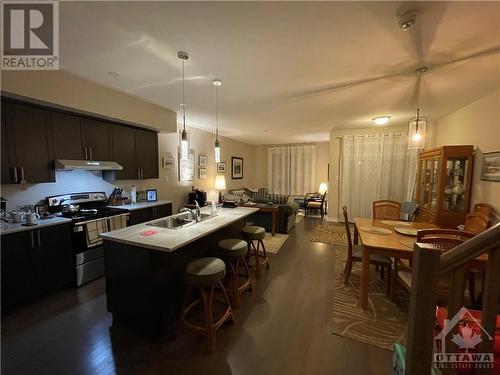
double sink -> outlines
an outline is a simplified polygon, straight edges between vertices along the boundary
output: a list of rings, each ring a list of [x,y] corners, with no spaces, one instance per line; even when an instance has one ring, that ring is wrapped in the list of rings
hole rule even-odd
[[[188,212],[167,217],[147,223],[146,225],[150,226],[157,227],[165,228],[174,230],[193,225],[198,222],[190,217],[192,215]],[[201,218],[200,222],[202,222],[213,217],[214,215],[206,213],[201,213]]]

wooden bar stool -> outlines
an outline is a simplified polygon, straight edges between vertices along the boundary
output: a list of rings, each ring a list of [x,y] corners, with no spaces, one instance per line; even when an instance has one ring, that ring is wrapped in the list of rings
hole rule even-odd
[[[232,307],[237,308],[241,305],[241,295],[246,288],[252,290],[249,268],[245,258],[247,251],[247,244],[245,241],[238,239],[226,239],[218,242],[219,252],[222,259],[224,259],[230,271],[226,277],[228,276],[230,287],[228,290],[232,298]],[[240,274],[240,264],[245,272],[244,274]]]
[[[253,264],[249,262],[249,265],[255,267],[256,276],[260,276],[260,266],[264,265],[269,269],[269,264],[263,240],[265,237],[265,230],[263,227],[255,226],[245,226],[242,231],[242,235],[244,239],[247,243],[248,249],[247,255],[249,259],[254,258],[254,262]],[[260,246],[262,246],[262,254],[260,251]],[[257,241],[257,246],[255,246],[255,241]]]
[[[181,319],[185,326],[200,333],[206,337],[206,349],[207,353],[211,353],[215,350],[216,340],[216,331],[226,320],[230,319],[234,322],[231,306],[227,293],[222,282],[225,275],[225,264],[221,259],[213,257],[205,257],[193,261],[188,264],[185,271],[185,280],[189,287],[184,300]],[[189,311],[201,303],[203,310],[204,325],[197,324],[188,318]],[[219,319],[214,319],[213,312],[213,306],[215,301],[220,302],[226,306]],[[188,301],[193,290],[198,290],[200,297],[191,302]],[[222,297],[216,296],[215,292],[218,288],[222,293]]]

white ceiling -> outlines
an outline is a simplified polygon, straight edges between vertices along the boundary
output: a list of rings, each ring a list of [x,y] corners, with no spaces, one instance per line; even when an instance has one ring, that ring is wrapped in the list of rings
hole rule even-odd
[[[299,142],[328,140],[330,128],[372,127],[371,117],[388,114],[393,117],[389,125],[403,124],[416,112],[415,69],[419,66],[429,66],[429,71],[422,77],[421,111],[431,119],[437,119],[500,87],[500,2],[224,2],[138,2],[60,2],[60,60],[62,69],[180,112],[181,94],[180,76],[181,66],[175,51],[184,50],[190,54],[186,69],[187,125],[211,130],[215,127],[215,98],[211,81],[217,77],[224,83],[220,90],[221,108],[221,131],[223,135],[252,144]],[[398,28],[397,15],[410,9],[418,9],[417,24],[406,33]],[[487,50],[494,52],[441,66],[435,65],[469,56]],[[385,76],[390,77],[353,85],[354,82]],[[119,78],[108,75],[110,71],[119,72]]]

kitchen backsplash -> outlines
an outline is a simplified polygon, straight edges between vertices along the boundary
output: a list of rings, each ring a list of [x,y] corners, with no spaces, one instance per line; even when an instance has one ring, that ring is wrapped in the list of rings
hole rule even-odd
[[[108,195],[116,186],[103,180],[101,172],[81,171],[56,171],[56,182],[52,183],[31,184],[23,185],[1,185],[1,196],[7,199],[7,209],[14,209],[19,205],[24,205],[35,204],[44,199],[48,196],[67,193],[90,191],[104,191]],[[125,188],[124,194],[128,196],[128,192]]]

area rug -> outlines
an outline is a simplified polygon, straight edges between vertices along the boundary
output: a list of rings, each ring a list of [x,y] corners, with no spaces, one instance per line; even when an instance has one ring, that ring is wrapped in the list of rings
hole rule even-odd
[[[388,299],[385,294],[386,286],[385,281],[381,280],[379,275],[374,266],[371,266],[369,281],[369,308],[365,311],[359,305],[360,280],[362,263],[358,262],[354,263],[348,284],[344,284],[344,269],[346,260],[347,248],[336,248],[335,278],[333,296],[333,334],[348,338],[385,349],[391,350],[394,343],[399,342],[405,344],[407,317],[407,298],[398,295],[398,306]]]
[[[263,241],[266,249],[266,253],[276,254],[289,237],[289,235],[287,234],[277,233],[273,236],[269,233],[266,232],[266,235]]]
[[[320,242],[334,245],[338,245],[347,246],[348,244],[347,240],[347,236],[344,223],[322,223],[317,225],[310,241],[313,242]],[[353,227],[351,224],[351,236],[353,233]]]

